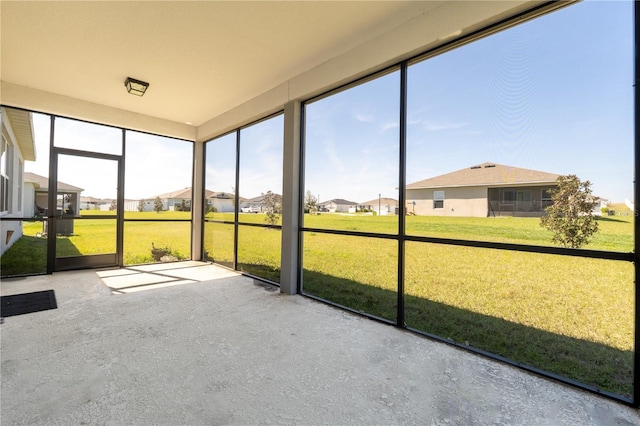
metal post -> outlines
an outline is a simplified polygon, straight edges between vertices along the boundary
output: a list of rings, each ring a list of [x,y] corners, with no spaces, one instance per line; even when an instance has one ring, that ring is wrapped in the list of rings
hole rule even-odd
[[[407,72],[408,62],[402,62],[400,70],[400,85],[399,150],[399,203],[398,238],[398,250],[397,317],[397,325],[400,327],[406,327],[405,320],[405,306],[404,291],[405,269],[405,247],[406,199],[406,145],[407,123]]]
[[[634,2],[634,62],[634,76],[635,80],[634,89],[634,127],[635,131],[634,144],[634,227],[634,255],[635,259],[634,263],[635,279],[635,311],[634,324],[635,328],[634,345],[633,391],[632,400],[632,404],[636,407],[640,406],[640,358],[639,354],[640,346],[640,273],[638,269],[638,263],[640,260],[640,222],[638,204],[640,201],[640,190],[638,186],[638,178],[637,174],[640,167],[640,61],[638,57],[638,47],[640,44],[640,8],[637,2]]]
[[[237,255],[238,257],[238,240],[239,224],[238,226],[239,218],[239,177],[240,155],[240,130],[236,130],[236,150],[235,167],[234,210],[234,237],[233,260],[233,269],[237,270],[238,266]]]

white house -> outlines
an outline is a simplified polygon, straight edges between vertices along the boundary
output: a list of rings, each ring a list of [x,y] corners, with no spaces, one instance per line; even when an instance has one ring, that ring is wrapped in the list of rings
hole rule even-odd
[[[241,212],[257,213],[266,211],[265,202],[265,193],[258,196],[248,199],[240,198],[240,206]],[[275,194],[273,195],[281,200],[282,196],[279,194]]]
[[[364,211],[371,211],[375,213],[380,216],[390,215],[394,215],[398,214],[398,200],[390,198],[384,197],[380,197],[378,198],[360,203],[357,210]]]
[[[0,173],[1,177],[0,192],[0,216],[4,219],[15,217],[16,218],[25,217],[25,209],[33,210],[33,206],[25,204],[24,189],[24,161],[35,161],[35,148],[31,113],[20,110],[0,108],[1,142]],[[0,238],[0,254],[4,253],[10,246],[22,236],[22,221],[16,220],[3,220]]]
[[[80,210],[103,210],[103,206],[110,207],[112,200],[108,199],[101,199],[89,196],[81,196],[80,199]]]
[[[234,194],[223,192],[213,192],[206,197],[207,207],[211,209],[212,207],[217,212],[233,212],[235,209],[235,198]],[[244,199],[239,200],[243,201]]]
[[[191,211],[192,201],[192,187],[187,187],[187,188],[176,190],[141,200],[128,200],[125,204],[125,211],[139,211],[138,205],[142,200],[142,211],[154,211],[156,197],[160,199],[162,203],[162,209],[170,211],[180,211],[183,207],[187,211]],[[213,191],[205,190],[205,196],[210,196],[214,194]]]
[[[319,210],[325,212],[329,212],[331,213],[338,212],[355,213],[357,209],[358,204],[354,202],[342,199],[332,199],[318,204]]]

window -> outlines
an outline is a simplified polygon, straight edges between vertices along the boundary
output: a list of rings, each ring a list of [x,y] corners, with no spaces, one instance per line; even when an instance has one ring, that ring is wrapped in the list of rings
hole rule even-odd
[[[400,107],[399,102],[400,72],[394,71],[336,93],[305,103],[305,143],[304,186],[305,210],[312,210],[313,205],[319,206],[320,212],[331,213],[332,216],[304,215],[304,226],[311,228],[338,229],[342,230],[390,233],[397,232],[398,218],[394,211],[390,212],[385,209],[386,204],[398,205],[398,148]],[[372,205],[376,215],[385,217],[384,223],[377,224],[366,220],[355,221],[346,219],[348,214],[355,214],[355,207],[359,205]]]
[[[444,191],[434,191],[433,196],[433,208],[436,209],[443,209],[444,207],[444,203],[445,195]]]
[[[124,240],[123,254],[125,265],[160,262],[164,251],[169,251],[172,257],[180,260],[191,259],[191,213],[190,202],[192,195],[193,143],[176,139],[133,131],[126,131],[125,187]],[[111,148],[116,149],[116,135],[107,134],[114,143]]]
[[[205,186],[203,244],[203,258],[277,284],[280,279],[281,227],[280,222],[282,189],[284,114],[277,114],[207,142],[205,146]]]
[[[0,202],[0,212],[8,212],[10,208],[10,199],[9,195],[10,189],[9,185],[10,185],[9,169],[11,154],[10,146],[3,135],[2,140],[2,153],[0,158],[1,192],[2,192]]]
[[[396,85],[392,69],[304,103],[303,174],[305,212],[301,229],[301,292],[383,320],[395,321],[416,331],[437,336],[464,347],[554,374],[623,396],[632,396],[634,355],[634,236],[632,211],[601,228],[600,234],[587,245],[588,255],[555,246],[552,235],[539,226],[545,203],[551,203],[549,191],[559,175],[574,174],[593,183],[594,196],[623,201],[633,198],[633,46],[632,3],[585,1],[528,21],[465,44],[399,65],[404,84]],[[399,204],[410,213],[397,222],[392,217],[340,210],[347,201],[380,207],[392,186],[404,192]],[[397,98],[407,100],[398,115]],[[444,210],[445,191],[433,188],[446,188],[449,200]],[[321,215],[310,213],[317,204]],[[603,139],[615,145],[603,148]],[[551,158],[539,152],[555,152]],[[396,163],[400,163],[400,184]],[[571,325],[563,319],[572,316]]]
[[[304,168],[304,209],[310,213],[303,214],[302,287],[304,294],[325,300],[390,321],[396,321],[397,306],[398,244],[391,236],[398,233],[399,216],[385,207],[399,204],[399,160],[400,72],[396,69],[389,72],[352,86],[342,91],[309,101],[304,106],[305,127]],[[355,212],[357,205],[372,206],[372,212]],[[317,207],[320,214],[314,214]]]
[[[553,201],[550,193],[550,189],[543,189],[541,192],[541,207],[544,208],[553,205]]]
[[[631,395],[634,342],[633,294],[634,285],[633,258],[626,255],[634,250],[633,211],[625,206],[624,199],[633,199],[633,19],[632,2],[602,2],[586,0],[409,65],[407,69],[406,200],[417,200],[415,215],[406,217],[406,232],[414,239],[405,245],[405,321],[408,326],[528,365],[623,395]],[[612,200],[628,214],[616,216],[617,222],[601,222],[599,231],[583,248],[595,252],[599,258],[581,257],[555,246],[561,254],[551,253],[552,233],[540,227],[540,218],[552,201],[549,193],[559,175],[573,175],[592,182],[593,195]],[[424,189],[446,187],[449,199],[446,210],[436,191]],[[486,328],[477,325],[486,318],[492,324]],[[482,247],[487,240],[500,249]],[[527,350],[518,349],[519,342],[526,340]],[[572,316],[570,328],[561,316]],[[514,337],[520,333],[530,336],[524,340]],[[525,246],[534,247],[532,254],[525,252]],[[492,314],[488,305],[499,307]],[[611,273],[620,278],[604,278]],[[520,309],[510,313],[511,305]]]
[[[501,199],[502,203],[509,204],[513,203],[515,200],[515,191],[509,190],[503,190],[505,191],[501,191]]]

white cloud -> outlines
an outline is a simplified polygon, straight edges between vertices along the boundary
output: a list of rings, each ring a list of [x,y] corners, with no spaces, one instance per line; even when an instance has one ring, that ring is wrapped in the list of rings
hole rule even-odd
[[[457,129],[465,127],[469,125],[469,123],[464,123],[442,122],[431,122],[427,121],[424,126],[425,130],[430,131],[437,131]]]
[[[399,127],[399,123],[397,122],[389,122],[384,124],[383,123],[381,130],[384,131],[391,129],[397,128]]]
[[[356,113],[355,112],[354,117],[357,121],[364,122],[372,122],[375,120],[374,119],[373,115],[369,114],[362,113],[360,112],[361,113]]]

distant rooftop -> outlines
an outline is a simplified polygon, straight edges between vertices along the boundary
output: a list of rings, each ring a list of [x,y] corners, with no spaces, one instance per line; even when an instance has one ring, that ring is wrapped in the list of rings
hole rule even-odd
[[[503,165],[495,163],[486,162],[478,165],[412,183],[407,185],[407,189],[433,188],[448,187],[483,186],[501,186],[519,184],[554,184],[560,175],[552,173]]]

